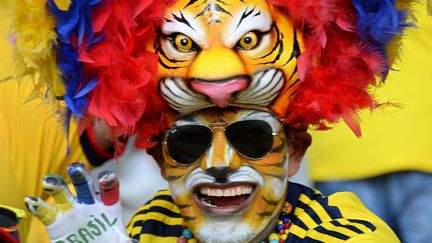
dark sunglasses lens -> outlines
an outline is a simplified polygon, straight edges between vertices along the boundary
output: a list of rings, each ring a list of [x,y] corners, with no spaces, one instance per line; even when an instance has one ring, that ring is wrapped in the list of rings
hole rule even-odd
[[[197,160],[205,153],[209,146],[211,142],[212,137],[212,133],[210,129],[206,127],[197,125],[186,125],[176,127],[169,130],[167,138],[167,147],[169,155],[178,163],[186,165],[193,163]]]
[[[228,140],[233,147],[240,153],[245,156],[250,158],[257,159],[264,157],[267,153],[271,151],[273,144],[273,140],[272,129],[270,125],[266,122],[259,120],[249,120],[245,121],[240,121],[232,124],[227,127],[225,133]]]

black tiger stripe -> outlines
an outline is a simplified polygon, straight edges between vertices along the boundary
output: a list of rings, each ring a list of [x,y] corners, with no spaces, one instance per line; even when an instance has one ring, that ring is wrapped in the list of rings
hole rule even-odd
[[[297,64],[294,69],[292,74],[291,75],[288,79],[287,81],[289,82],[294,76],[297,72]]]
[[[176,204],[179,209],[183,209],[191,206],[191,204]]]
[[[179,22],[184,24],[191,28],[191,29],[195,31],[195,30],[191,25],[189,22],[184,16],[182,12],[180,12],[180,16],[176,15],[173,13],[171,14],[174,18],[176,20]]]
[[[263,82],[261,82],[262,80],[269,71],[275,71],[273,72],[277,73],[277,70],[273,69],[267,69],[261,72],[263,73],[259,75],[262,75],[258,78],[254,79],[255,81],[256,82],[252,82],[248,89],[251,90],[257,90],[257,87]],[[254,93],[249,93],[241,97],[241,99],[247,99],[254,96],[256,94]],[[268,86],[268,83],[267,84]]]
[[[271,82],[267,82],[267,83],[265,87],[262,88],[265,89],[271,84],[272,84],[272,85],[268,91],[260,95],[263,96],[266,94],[271,93],[272,90],[278,85],[280,81],[283,77],[283,73],[281,77],[281,78],[277,79],[279,80],[275,82],[272,81],[274,81],[276,76],[281,74],[282,73],[278,70],[275,70],[275,72],[270,80],[271,80]]]
[[[168,182],[174,181],[179,179],[183,176],[167,176],[166,179]]]
[[[192,5],[199,0],[190,0],[184,8],[185,9],[191,5]]]
[[[236,27],[236,29],[239,27],[243,20],[247,18],[249,16],[255,11],[255,7],[253,8],[250,10],[249,11],[247,7],[242,14],[242,15]]]
[[[279,167],[283,166],[283,165],[285,161],[274,161],[270,162],[270,164],[259,164],[255,166],[257,167]]]
[[[163,87],[165,87],[169,92],[170,93],[172,94],[172,97],[174,97],[178,98],[182,100],[187,100],[183,98],[184,97],[179,96],[173,91],[172,91],[170,87],[167,87],[169,86],[165,84],[167,83],[163,83]],[[171,99],[172,98],[165,95],[163,96],[169,98],[169,100],[176,104],[181,106],[183,104],[178,103],[178,102]]]
[[[273,215],[274,211],[265,211],[263,212],[256,212],[256,214],[260,217],[267,217]]]
[[[283,175],[272,174],[274,173],[268,173],[262,172],[263,175],[264,173],[264,175],[279,179],[281,181],[283,181],[286,177],[286,176],[282,174]]]
[[[272,48],[270,52],[260,57],[256,58],[253,59],[256,60],[257,60],[265,58],[269,56],[274,53],[279,46],[281,42],[281,40],[282,39],[278,38],[275,44]],[[279,38],[280,32],[276,24],[274,22],[272,25],[272,28],[275,28],[276,32],[276,34]]]
[[[268,72],[273,69],[267,69],[263,71],[262,71],[259,78],[256,78],[256,82],[252,84],[249,88],[251,90],[255,90],[255,89],[259,83],[259,82],[267,73]]]
[[[185,60],[180,60],[169,58],[163,50],[164,49],[160,48],[158,49],[158,53],[162,55],[164,58],[170,62],[175,63],[181,62],[185,62]]]
[[[274,88],[281,83],[281,82],[284,78],[283,73],[280,78],[276,81],[274,82],[270,82],[272,83],[272,87],[267,91],[263,93],[256,93],[260,95],[260,98],[255,98],[254,101],[256,103],[266,102],[270,100],[270,101],[274,99],[270,97],[272,97],[278,94]],[[277,74],[280,74],[280,72],[277,72]],[[267,87],[266,85],[265,89]]]
[[[254,65],[259,65],[272,64],[276,63],[280,58],[282,55],[284,51],[284,47],[283,42],[284,35],[281,33],[280,43],[278,52],[276,56],[272,61],[256,64]]]
[[[172,79],[176,84],[179,89],[185,93],[193,97],[196,97],[196,93],[193,93],[190,89],[186,89],[183,87],[182,86],[180,83],[181,82],[179,78],[175,78],[177,79]]]
[[[297,59],[300,55],[301,53],[298,40],[297,37],[297,33],[295,29],[294,29],[293,46],[293,50],[290,57],[284,65],[283,63],[283,66],[287,65],[289,62],[295,58]]]
[[[300,80],[301,79],[297,79],[292,83],[291,83],[287,90],[289,90],[295,86],[293,85],[296,85]]]
[[[278,146],[272,149],[272,153],[279,153],[283,151],[286,145],[286,144],[285,140],[282,140],[282,143]],[[286,158],[286,155],[285,156]]]
[[[232,5],[228,3],[221,0],[215,0],[218,2],[224,5]]]
[[[161,64],[164,68],[169,69],[174,69],[183,68],[181,67],[176,67],[167,65],[169,64],[164,63],[164,62],[160,57],[158,60],[159,64]]]
[[[204,15],[213,10],[211,6],[211,4],[208,4],[203,10],[194,17],[195,19]],[[221,12],[227,14],[232,17],[231,13],[230,13],[218,4],[215,4],[215,6],[214,10],[217,12]]]
[[[162,94],[162,95],[165,99],[169,101],[169,104],[178,108],[182,107],[182,105],[176,101],[175,101],[170,97],[166,95],[163,93]]]
[[[263,196],[260,197],[266,202],[266,203],[270,205],[277,206],[277,205],[279,202],[279,200],[274,200],[268,199]]]

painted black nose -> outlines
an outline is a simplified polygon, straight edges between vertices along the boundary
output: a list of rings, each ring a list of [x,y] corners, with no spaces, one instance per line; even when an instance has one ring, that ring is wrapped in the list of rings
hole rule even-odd
[[[229,175],[232,174],[233,171],[234,170],[229,167],[225,166],[221,166],[217,167],[212,167],[206,170],[205,172],[209,175],[213,176],[216,180],[217,183],[226,183]]]

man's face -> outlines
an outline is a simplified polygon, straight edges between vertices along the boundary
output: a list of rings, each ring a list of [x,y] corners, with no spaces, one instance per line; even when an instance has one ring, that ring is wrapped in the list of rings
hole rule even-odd
[[[257,105],[264,107],[270,106],[276,112],[286,109],[290,97],[298,87],[297,62],[301,47],[301,36],[296,31],[290,21],[264,0],[179,0],[167,11],[161,29],[161,35],[155,46],[155,50],[159,56],[159,72],[161,93],[172,108],[181,113],[186,114],[204,108],[214,106],[222,107],[231,106]]]
[[[163,149],[165,176],[169,183],[173,198],[180,210],[186,224],[200,240],[212,242],[244,242],[250,240],[267,226],[272,219],[278,216],[286,194],[288,178],[288,147],[284,132],[279,122],[272,113],[262,111],[241,109],[233,109],[215,110],[211,109],[193,113],[176,121],[166,134],[163,144]]]

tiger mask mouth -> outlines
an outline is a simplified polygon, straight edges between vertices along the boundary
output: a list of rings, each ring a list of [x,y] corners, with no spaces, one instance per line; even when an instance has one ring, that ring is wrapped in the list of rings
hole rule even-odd
[[[242,213],[250,204],[255,197],[257,189],[257,184],[249,182],[234,182],[236,183],[216,184],[198,184],[193,190],[193,198],[200,209],[201,209],[206,213],[216,216],[231,216]]]

